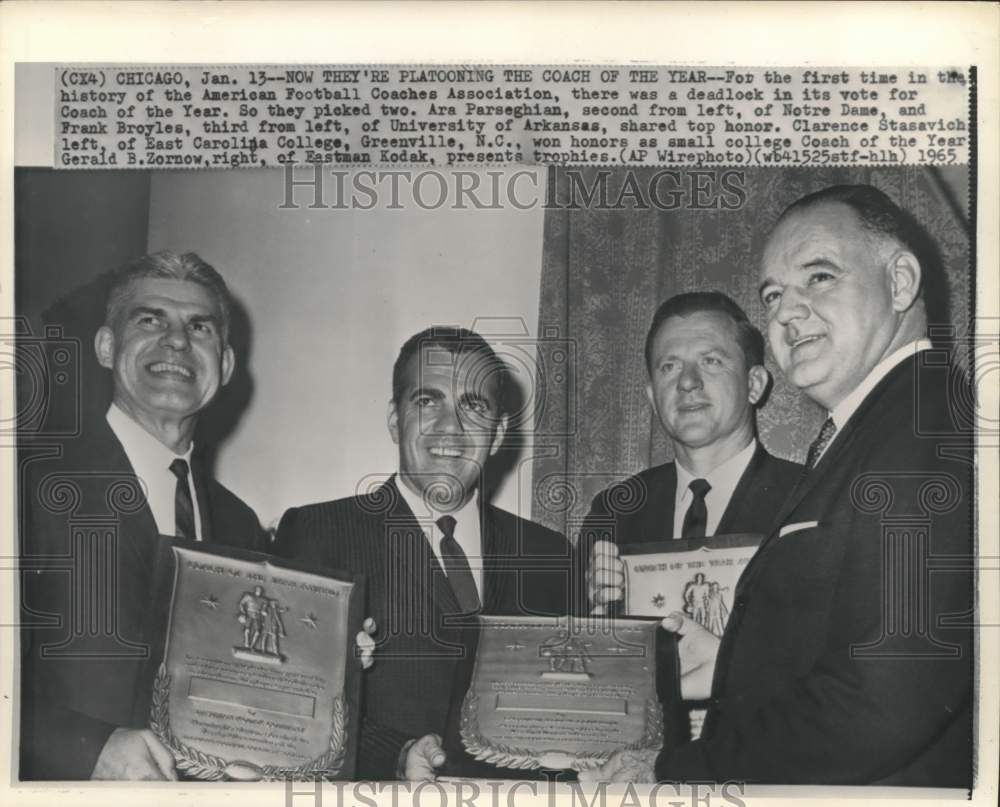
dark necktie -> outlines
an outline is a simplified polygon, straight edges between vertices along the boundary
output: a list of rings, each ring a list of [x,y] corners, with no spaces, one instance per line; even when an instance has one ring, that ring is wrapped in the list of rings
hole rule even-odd
[[[451,515],[443,515],[436,522],[443,534],[440,544],[441,555],[449,582],[459,604],[464,612],[479,611],[480,601],[475,581],[465,554],[454,536],[456,521]]]
[[[685,515],[682,528],[681,538],[704,537],[706,533],[707,521],[707,509],[705,501],[705,497],[711,489],[711,485],[704,479],[699,478],[691,481],[689,487],[692,494],[692,501]]]
[[[807,471],[812,469],[834,437],[837,431],[837,427],[832,418],[827,418],[815,440],[811,444],[808,451],[805,468]]]
[[[195,525],[193,504],[188,480],[189,474],[189,466],[186,460],[177,457],[170,465],[170,470],[177,478],[175,493],[175,534],[179,537],[195,540],[197,536]]]

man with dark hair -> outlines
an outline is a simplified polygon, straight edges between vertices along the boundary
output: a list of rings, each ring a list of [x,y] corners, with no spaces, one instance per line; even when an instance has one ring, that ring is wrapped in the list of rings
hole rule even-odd
[[[65,440],[58,457],[25,455],[21,503],[22,563],[33,572],[24,576],[24,644],[21,779],[176,779],[171,755],[146,727],[152,688],[153,657],[162,649],[164,624],[150,602],[150,591],[166,546],[160,534],[263,550],[265,539],[254,511],[209,475],[192,451],[197,418],[232,375],[236,359],[228,340],[229,298],[223,278],[197,255],[162,252],[144,256],[114,273],[107,300],[105,324],[95,333],[94,346],[100,365],[112,371],[113,401],[104,418],[83,425],[80,436]]]
[[[801,472],[801,466],[771,456],[756,438],[755,408],[763,401],[771,380],[763,364],[763,338],[736,303],[720,292],[694,292],[674,296],[663,303],[655,313],[646,340],[645,352],[649,381],[647,395],[671,443],[675,460],[644,471],[603,491],[594,500],[581,537],[580,551],[589,558],[588,589],[591,604],[601,612],[608,603],[623,599],[624,573],[617,546],[676,538],[694,538],[729,533],[762,533],[770,524],[775,507],[791,489]]]
[[[281,520],[274,552],[290,558],[363,573],[368,581],[368,611],[376,621],[377,662],[367,675],[358,764],[359,778],[432,779],[445,758],[441,740],[468,687],[476,643],[475,614],[563,614],[568,610],[569,544],[557,533],[491,506],[482,496],[485,464],[500,448],[509,422],[503,392],[508,379],[505,365],[481,336],[465,329],[430,328],[406,341],[394,366],[392,398],[388,410],[388,430],[399,451],[398,474],[370,493],[289,510]]]
[[[836,186],[800,200],[782,215],[764,246],[759,296],[768,310],[770,347],[787,379],[830,414],[809,451],[806,474],[776,514],[769,535],[740,578],[730,619],[721,641],[677,613],[663,624],[680,635],[681,688],[687,697],[712,697],[702,739],[660,754],[655,770],[658,779],[820,784],[880,784],[967,788],[972,787],[973,618],[972,560],[973,445],[948,397],[956,375],[927,339],[923,268],[901,223],[909,219],[885,194],[868,186]],[[641,761],[618,756],[596,775],[600,778],[646,778]]]

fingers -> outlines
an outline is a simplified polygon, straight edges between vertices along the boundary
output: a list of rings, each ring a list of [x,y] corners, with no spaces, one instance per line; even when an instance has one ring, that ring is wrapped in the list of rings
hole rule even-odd
[[[362,669],[369,669],[374,663],[374,658],[375,642],[372,637],[376,630],[376,623],[374,619],[370,617],[364,620],[362,627],[363,629],[356,634],[356,645],[359,651],[359,656]]]
[[[673,612],[661,620],[661,627],[670,632],[682,635],[686,632],[687,626],[685,625],[686,619],[682,613],[678,612]]]
[[[597,541],[592,549],[588,574],[588,589],[592,605],[601,607],[611,602],[624,599],[625,577],[624,562],[620,559],[617,545],[607,541]],[[599,613],[606,613],[603,608]]]
[[[411,781],[434,781],[436,777],[435,769],[444,764],[446,756],[443,750],[440,736],[433,734],[428,734],[413,743],[406,755],[405,771],[404,778]]]
[[[177,780],[173,757],[171,753],[149,729],[143,729],[140,735],[145,743],[150,757],[163,779],[173,781]]]

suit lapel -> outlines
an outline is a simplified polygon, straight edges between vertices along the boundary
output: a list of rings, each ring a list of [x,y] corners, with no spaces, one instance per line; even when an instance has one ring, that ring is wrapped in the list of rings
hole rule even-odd
[[[510,590],[514,582],[515,574],[505,573],[501,570],[502,559],[515,557],[517,536],[508,535],[503,531],[494,514],[492,506],[482,505],[481,528],[483,563],[483,612],[489,614],[503,613],[505,604],[511,600]]]
[[[650,480],[649,488],[644,493],[650,505],[640,509],[642,520],[639,541],[652,541],[674,538],[674,512],[677,483],[676,462],[671,462],[661,466],[661,473]]]
[[[905,360],[887,374],[869,393],[835,437],[828,449],[812,469],[805,472],[777,514],[770,532],[741,575],[738,588],[742,588],[751,576],[750,572],[758,563],[760,558],[774,545],[781,527],[789,516],[793,513],[806,496],[825,480],[829,469],[841,467],[843,458],[864,433],[868,416],[873,408],[883,402],[887,395],[899,395],[903,391],[916,360],[915,356]]]
[[[754,453],[733,492],[715,531],[715,535],[724,535],[734,532],[738,525],[748,521],[742,517],[745,506],[751,504],[757,505],[759,502],[751,502],[748,494],[750,487],[757,476],[762,473],[768,454],[758,440]]]
[[[215,516],[212,497],[207,482],[207,477],[204,464],[201,459],[192,456],[191,470],[193,475],[193,483],[198,503],[201,532],[201,540],[205,542],[214,542],[214,526]],[[236,536],[224,536],[232,542]]]
[[[399,490],[397,477],[393,476],[385,485],[392,488],[389,500],[394,502],[387,525],[392,533],[388,545],[390,569],[409,570],[414,588],[415,601],[419,603],[433,603],[435,610],[444,613],[455,613],[462,610],[430,543],[433,537],[424,533],[424,527],[411,510]]]

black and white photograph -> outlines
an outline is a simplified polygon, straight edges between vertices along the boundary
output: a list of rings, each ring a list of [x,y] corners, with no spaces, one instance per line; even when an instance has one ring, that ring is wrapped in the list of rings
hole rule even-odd
[[[244,796],[256,803],[513,803],[517,798],[602,807],[756,803],[762,796],[992,801],[997,795],[997,366],[997,9],[967,5],[941,23],[941,50],[841,53],[830,43],[812,59],[794,42],[781,59],[654,46],[651,32],[638,49],[517,53],[504,45],[474,51],[324,49],[312,33],[300,48],[205,51],[206,37],[241,4],[228,3],[174,56],[168,45],[201,9],[182,3],[151,51],[31,48],[4,37],[10,269],[3,275],[4,519],[3,711],[7,792],[20,804],[130,795],[207,804]],[[398,10],[385,31],[428,30],[437,8],[386,3],[349,18],[350,27]],[[489,12],[536,30],[559,9],[483,4],[483,18],[455,20],[480,36]],[[605,10],[666,27],[668,10],[626,3],[569,6],[592,22]],[[304,24],[298,3],[282,23],[260,4],[256,35]],[[933,3],[910,15],[916,38],[934,39]],[[19,31],[34,31],[18,1],[8,15]],[[874,25],[898,12],[859,3]],[[340,4],[315,4],[332,22]]]

